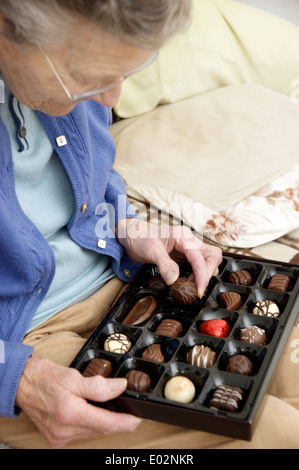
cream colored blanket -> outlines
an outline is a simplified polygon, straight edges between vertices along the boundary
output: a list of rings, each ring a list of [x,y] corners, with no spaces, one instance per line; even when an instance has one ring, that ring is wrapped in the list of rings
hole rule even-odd
[[[111,131],[116,143],[116,160],[115,167],[125,179],[129,196],[152,205],[182,220],[197,232],[217,241],[225,241],[228,246],[256,246],[274,239],[296,228],[299,223],[299,211],[296,205],[299,188],[298,175],[299,147],[299,106],[291,98],[258,85],[245,84],[226,87],[176,103],[159,107],[149,113],[114,124]],[[267,199],[273,188],[275,193],[271,200]],[[262,191],[262,205],[258,191]],[[277,188],[277,180],[282,187]]]

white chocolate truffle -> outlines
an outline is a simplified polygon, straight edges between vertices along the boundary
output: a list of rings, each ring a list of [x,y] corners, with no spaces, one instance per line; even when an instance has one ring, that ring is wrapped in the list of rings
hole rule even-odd
[[[111,335],[105,340],[104,345],[104,349],[107,351],[120,354],[123,354],[127,352],[131,349],[131,343],[128,337],[125,335],[121,333],[116,333]]]
[[[276,303],[270,300],[261,300],[256,303],[254,308],[253,310],[253,314],[261,316],[264,316],[274,318],[278,317],[280,313],[279,309]]]
[[[175,376],[167,382],[164,390],[164,394],[167,399],[187,404],[192,402],[195,396],[195,391],[196,393],[195,387],[192,381],[186,377],[182,376]]]

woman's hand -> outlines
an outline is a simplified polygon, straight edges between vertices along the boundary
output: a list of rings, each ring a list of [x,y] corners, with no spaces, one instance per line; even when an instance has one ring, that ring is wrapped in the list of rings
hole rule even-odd
[[[82,376],[79,371],[58,365],[47,359],[38,357],[34,357],[27,360],[19,385],[16,400],[16,404],[31,420],[45,437],[52,448],[62,448],[69,442],[73,440],[90,438],[102,434],[110,434],[118,432],[129,432],[135,430],[142,420],[129,414],[113,412],[90,404],[86,401],[104,402],[113,399],[126,390],[127,380],[122,378],[106,379],[100,376],[96,376],[88,378]]]
[[[177,263],[188,262],[192,265],[194,277],[198,290],[198,294],[201,299],[212,276],[221,262],[222,258],[222,253],[221,249],[204,243],[192,234],[191,230],[184,226],[159,226],[135,219],[123,219],[118,222],[117,229],[117,234],[119,242],[123,245],[127,253],[133,260],[144,263],[153,263],[157,265],[161,275],[169,286],[173,284],[179,276],[179,267]]]

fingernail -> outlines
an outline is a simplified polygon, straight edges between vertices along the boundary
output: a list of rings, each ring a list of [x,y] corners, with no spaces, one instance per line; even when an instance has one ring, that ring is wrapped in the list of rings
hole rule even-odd
[[[177,273],[174,271],[169,271],[164,274],[163,273],[163,277],[167,285],[172,285],[177,279]]]
[[[198,289],[198,295],[199,299],[203,299],[202,298],[204,294],[204,291],[200,289]]]
[[[116,378],[114,379],[109,379],[110,390],[113,391],[120,390],[124,390],[127,386],[127,379],[123,378]]]

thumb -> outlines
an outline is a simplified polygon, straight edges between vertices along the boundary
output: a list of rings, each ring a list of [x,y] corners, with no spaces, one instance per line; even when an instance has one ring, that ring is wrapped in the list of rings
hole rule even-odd
[[[81,394],[85,399],[90,400],[97,402],[104,402],[115,398],[125,391],[127,386],[127,380],[124,378],[105,378],[101,376],[95,376],[93,377],[82,377],[81,390]]]
[[[178,264],[170,258],[168,254],[166,252],[164,255],[160,255],[156,262],[157,265],[160,273],[167,285],[172,285],[178,278],[180,273]]]

